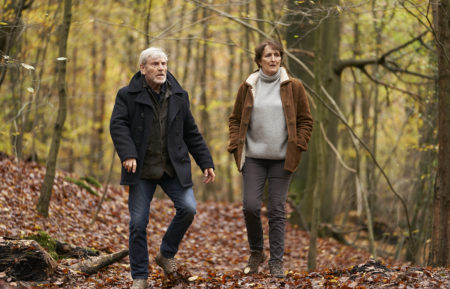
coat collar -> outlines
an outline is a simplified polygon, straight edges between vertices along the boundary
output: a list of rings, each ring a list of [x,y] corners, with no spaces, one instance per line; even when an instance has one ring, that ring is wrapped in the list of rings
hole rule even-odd
[[[256,86],[257,81],[259,77],[259,70],[257,70],[254,72],[247,78],[246,83],[252,87],[252,90],[254,90]],[[289,76],[285,68],[284,67],[280,67],[281,71],[280,78],[280,83],[282,84],[285,82],[290,80]]]
[[[143,84],[144,78],[140,71],[138,71],[132,78],[129,83],[128,88],[130,93],[136,93],[140,92],[146,89],[144,89]],[[166,83],[167,81],[173,94],[182,94],[184,91],[178,82],[172,74],[168,71],[167,72],[167,76]]]
[[[138,95],[135,101],[146,105],[153,106],[153,105],[143,84],[144,78],[139,70],[131,79],[128,88],[130,93],[137,93]],[[173,75],[169,72],[167,72],[167,78],[166,82],[167,82],[171,92],[171,96],[173,96],[176,98],[182,96],[185,91],[182,88],[178,82]],[[171,97],[170,96],[169,101]]]

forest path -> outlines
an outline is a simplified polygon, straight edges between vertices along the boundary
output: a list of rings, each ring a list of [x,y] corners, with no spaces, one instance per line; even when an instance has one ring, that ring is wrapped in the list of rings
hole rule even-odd
[[[383,266],[379,263],[369,263],[370,256],[368,252],[343,245],[332,239],[318,239],[317,272],[307,272],[308,234],[288,224],[286,230],[285,269],[288,273],[288,278],[281,280],[270,278],[266,261],[259,274],[252,276],[246,276],[241,272],[245,266],[249,253],[241,203],[205,202],[198,202],[196,216],[181,245],[176,260],[197,279],[191,282],[178,284],[169,283],[153,260],[164,233],[175,211],[170,200],[153,200],[151,208],[151,213],[148,229],[148,239],[150,259],[150,269],[149,288],[313,288],[317,286],[335,286],[345,288],[377,288],[377,284],[421,284],[420,288],[445,288],[449,283],[449,269],[412,268],[398,263],[387,265],[390,269]],[[115,252],[128,247],[128,226],[127,191],[121,187],[114,187],[109,190],[98,219],[92,226],[90,223],[100,198],[68,181],[66,177],[79,178],[64,172],[58,172],[51,201],[49,218],[44,218],[38,215],[35,209],[41,183],[46,169],[34,163],[15,164],[9,157],[1,157],[0,164],[0,236],[15,237],[21,238],[39,231],[45,231],[56,239],[83,247],[92,247],[107,253]],[[131,283],[128,257],[112,265],[91,276],[61,271],[57,273],[53,279],[45,282],[38,287],[34,283],[16,282],[0,272],[0,288],[129,288]],[[263,216],[266,252],[268,253],[268,230],[267,219]],[[363,263],[370,264],[357,271],[353,266]],[[60,264],[70,264],[74,260],[62,260]],[[386,264],[391,261],[379,259]],[[400,273],[403,279],[397,278]]]

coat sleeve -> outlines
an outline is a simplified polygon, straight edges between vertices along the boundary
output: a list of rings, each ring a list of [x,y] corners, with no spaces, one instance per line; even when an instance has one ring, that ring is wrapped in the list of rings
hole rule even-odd
[[[313,122],[312,116],[310,110],[308,99],[306,92],[302,84],[299,80],[296,80],[294,94],[297,99],[297,115],[296,119],[297,133],[297,145],[305,152],[308,148],[308,143],[311,137],[312,132]]]
[[[188,148],[189,152],[193,157],[199,167],[203,171],[208,168],[214,168],[214,164],[209,150],[203,137],[199,131],[194,118],[190,109],[189,97],[186,94],[186,99],[185,106],[186,111],[185,118],[183,124],[183,135],[184,141]]]
[[[243,83],[239,89],[237,95],[232,112],[229,118],[229,144],[227,150],[231,153],[238,147],[239,137],[240,126],[241,120],[244,97],[246,94],[246,87]]]
[[[132,140],[130,128],[131,119],[130,118],[127,99],[127,95],[124,91],[124,89],[120,89],[116,97],[115,103],[111,117],[110,124],[110,132],[112,140],[121,162],[125,161],[126,159],[133,158],[137,159],[138,155],[134,141]]]

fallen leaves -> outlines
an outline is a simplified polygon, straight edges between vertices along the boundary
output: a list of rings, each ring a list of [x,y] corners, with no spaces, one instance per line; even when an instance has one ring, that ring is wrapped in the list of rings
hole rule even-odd
[[[160,268],[153,262],[163,235],[175,212],[170,200],[153,200],[151,207],[151,213],[148,228],[149,269],[148,288],[155,288],[366,288],[450,288],[449,268],[429,268],[413,267],[383,259],[371,260],[368,252],[343,245],[330,238],[318,240],[317,271],[307,273],[308,233],[299,230],[288,224],[286,228],[286,246],[284,263],[287,274],[285,279],[271,278],[266,261],[259,274],[249,275],[244,273],[249,253],[241,203],[198,202],[197,214],[180,247],[176,260],[180,265],[176,276],[166,277]],[[124,188],[112,187],[108,188],[108,198],[103,204],[97,222],[90,224],[100,199],[74,184],[66,181],[66,177],[79,178],[63,172],[58,172],[53,189],[49,219],[37,215],[35,208],[45,169],[33,163],[16,163],[9,158],[0,156],[0,236],[19,238],[43,230],[54,238],[80,247],[93,248],[108,254],[128,248],[128,222],[127,193]],[[129,260],[126,258],[90,276],[69,270],[59,270],[52,279],[37,285],[15,280],[0,270],[0,288],[130,288],[131,282]],[[264,216],[265,244],[268,251],[267,220]],[[60,265],[69,266],[73,261],[68,259],[58,261]]]

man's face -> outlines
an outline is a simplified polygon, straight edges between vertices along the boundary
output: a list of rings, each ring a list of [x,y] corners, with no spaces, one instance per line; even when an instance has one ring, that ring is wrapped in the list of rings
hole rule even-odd
[[[167,68],[167,64],[166,60],[162,57],[148,57],[146,63],[140,65],[140,69],[141,73],[145,78],[147,83],[154,89],[158,89],[166,80]]]

